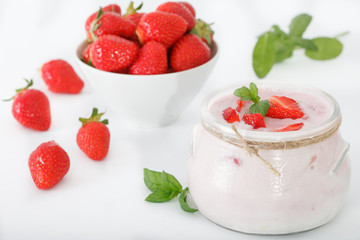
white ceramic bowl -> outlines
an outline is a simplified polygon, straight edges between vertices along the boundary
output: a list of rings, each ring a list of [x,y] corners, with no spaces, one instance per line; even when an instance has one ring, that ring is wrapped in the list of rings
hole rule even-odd
[[[199,91],[207,79],[215,65],[219,54],[216,43],[212,44],[212,59],[206,63],[195,68],[180,72],[154,75],[136,75],[113,73],[99,70],[84,63],[81,59],[81,55],[83,50],[86,46],[88,42],[84,41],[78,46],[76,53],[76,61],[81,71],[93,89],[105,102],[111,110],[118,114],[119,118],[126,122],[139,127],[160,127],[171,123],[175,121],[186,107],[193,99]]]

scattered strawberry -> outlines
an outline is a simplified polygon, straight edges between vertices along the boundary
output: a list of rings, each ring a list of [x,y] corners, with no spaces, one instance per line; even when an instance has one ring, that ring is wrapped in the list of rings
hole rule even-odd
[[[104,12],[101,7],[96,17],[92,20],[92,16],[89,17],[85,25],[85,29],[87,33],[89,41],[95,41],[99,37],[103,35],[110,34],[125,37],[131,37],[135,33],[136,25],[131,21],[124,18],[116,12],[112,12],[108,11]]]
[[[141,3],[138,7],[134,8],[133,2],[131,1],[129,5],[125,14],[124,15],[125,18],[131,21],[137,26],[141,18],[145,13],[138,13],[137,11],[141,9],[143,4]]]
[[[199,37],[193,34],[186,34],[177,41],[172,50],[170,57],[170,63],[172,67],[176,72],[185,70],[193,68],[201,65],[205,63],[211,59],[211,51],[207,44],[202,41]]]
[[[288,118],[296,119],[300,118],[304,116],[304,114],[296,101],[290,98],[283,96],[273,96],[268,99],[270,104],[270,107],[266,115],[268,117],[277,118],[281,119]]]
[[[177,15],[172,13],[162,12],[153,12],[145,14],[141,19],[136,29],[136,33],[141,43],[144,44],[149,41],[153,40],[163,44],[166,48],[170,48],[186,31],[187,27],[187,24],[183,18]]]
[[[33,85],[33,81],[31,80],[29,81],[25,79],[28,85],[24,88],[16,90],[16,95],[8,100],[14,100],[12,107],[12,113],[15,119],[22,125],[28,128],[40,131],[45,131],[49,129],[51,122],[50,106],[49,101],[46,95],[42,92],[38,90],[28,88]]]
[[[178,2],[165,2],[157,7],[156,11],[160,11],[165,12],[177,14],[185,20],[187,24],[187,30],[191,30],[195,25],[195,18],[191,11],[183,4],[182,4]]]
[[[93,109],[92,115],[87,119],[82,118],[78,119],[82,122],[82,127],[78,130],[76,142],[79,147],[90,159],[96,160],[100,160],[104,159],[107,155],[109,147],[110,137],[110,133],[106,125],[108,124],[108,120],[104,120],[100,121],[102,116],[105,113],[98,113],[98,109],[94,108]]]
[[[90,51],[91,60],[94,66],[99,69],[106,71],[117,72],[122,71],[130,66],[134,61],[137,55],[139,50],[139,46],[135,43],[124,38],[113,35],[103,35],[96,40],[93,44],[93,46]]]
[[[82,60],[87,64],[91,66],[92,66],[92,63],[90,57],[90,50],[92,46],[92,43],[91,43],[87,45],[83,51],[82,56]]]
[[[151,41],[144,44],[139,53],[137,58],[130,68],[129,73],[132,74],[145,75],[166,73],[168,67],[167,60],[167,51],[165,47],[161,44],[154,41]]]
[[[244,101],[240,99],[238,99],[236,103],[236,111],[239,112],[240,112],[243,106],[245,105],[246,101]]]
[[[196,13],[194,8],[190,3],[186,2],[179,2],[180,4],[184,6],[190,11],[194,18],[196,17]]]
[[[246,124],[251,125],[252,125],[254,129],[260,128],[262,127],[266,127],[263,116],[259,113],[254,113],[256,114],[244,114],[243,118],[242,119]]]
[[[29,158],[28,163],[30,170],[32,178],[36,185],[40,189],[48,189],[52,187],[58,183],[67,173],[69,169],[70,165],[70,161],[68,155],[57,143],[53,141],[49,141],[41,144],[38,148],[32,152]]]
[[[280,132],[295,131],[299,130],[305,125],[302,123],[294,123],[296,124],[292,124],[283,128],[274,130],[274,132]]]
[[[225,120],[229,123],[239,122],[240,121],[238,113],[233,108],[229,107],[224,110],[223,111],[223,116]]]
[[[204,42],[208,44],[208,46],[211,46],[213,39],[214,32],[211,27],[212,24],[208,24],[205,22],[199,19],[197,19],[196,22],[195,27],[189,32],[196,35],[200,37]]]
[[[59,59],[57,60],[53,60],[46,63],[42,66],[40,70],[41,76],[44,81],[48,87],[49,90],[56,93],[62,93],[77,94],[81,91],[84,86],[84,83],[76,73],[70,64],[63,60]]]

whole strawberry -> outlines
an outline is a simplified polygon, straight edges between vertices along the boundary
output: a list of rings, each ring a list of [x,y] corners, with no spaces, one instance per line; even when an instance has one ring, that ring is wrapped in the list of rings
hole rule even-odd
[[[187,27],[186,21],[181,17],[175,14],[171,13],[157,11],[145,14],[141,19],[136,29],[136,33],[141,43],[144,44],[149,41],[153,40],[157,42],[162,43],[166,48],[170,48],[186,31]]]
[[[71,65],[67,62],[58,58],[57,60],[52,60],[44,64],[43,65],[40,70],[41,76],[44,81],[48,87],[49,90],[56,93],[63,93],[76,94],[80,93],[84,86],[84,82],[81,79],[76,73]]]
[[[130,65],[134,62],[139,50],[139,45],[132,41],[130,41],[124,38],[113,35],[103,35],[94,42],[90,52],[91,61],[95,67],[101,70],[113,72],[125,72],[126,68],[130,67]]]
[[[28,128],[40,131],[45,131],[49,129],[51,122],[50,106],[49,101],[47,97],[44,93],[39,90],[33,89],[29,89],[30,86],[32,86],[33,82],[32,80],[29,81],[25,79],[28,85],[24,88],[18,89],[16,91],[16,95],[8,100],[14,100],[12,107],[12,113],[15,119],[22,125]]]
[[[92,114],[89,119],[82,118],[78,119],[82,122],[82,127],[78,130],[76,142],[79,147],[90,159],[96,160],[100,160],[104,159],[107,155],[109,148],[110,137],[110,133],[106,125],[108,124],[108,120],[101,120],[101,118],[104,113],[98,113],[98,108],[93,108]]]
[[[178,2],[165,2],[157,7],[156,11],[160,11],[165,12],[177,14],[185,20],[187,24],[187,30],[191,30],[195,25],[195,17],[191,11],[183,4]]]
[[[67,153],[54,141],[50,141],[41,144],[38,148],[32,152],[29,158],[28,163],[30,171],[32,178],[36,185],[40,189],[48,189],[52,187],[58,183],[67,173],[69,169],[70,165],[70,160]]]
[[[182,71],[193,68],[201,65],[205,63],[211,59],[211,51],[208,45],[202,41],[199,37],[193,34],[186,34],[176,42],[172,49],[170,57],[170,61],[171,67],[177,72]]]
[[[167,51],[165,47],[161,44],[154,41],[150,41],[143,45],[139,53],[137,58],[130,68],[129,73],[132,74],[145,75],[166,73],[168,65],[167,55]]]
[[[111,34],[119,36],[126,37],[124,38],[130,37],[134,34],[136,29],[136,25],[131,21],[124,18],[118,13],[109,11],[103,12],[101,7],[94,19],[93,19],[92,15],[88,18],[85,25],[85,29],[87,33],[88,39],[90,42],[95,40],[102,35]]]

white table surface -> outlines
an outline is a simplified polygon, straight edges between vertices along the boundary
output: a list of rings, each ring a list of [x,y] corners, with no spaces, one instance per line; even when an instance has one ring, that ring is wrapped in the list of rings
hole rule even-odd
[[[23,78],[34,78],[34,87],[41,90],[51,99],[52,127],[46,132],[36,132],[20,126],[13,118],[11,112],[11,103],[0,103],[0,146],[1,150],[0,165],[0,240],[37,239],[191,239],[249,239],[254,240],[283,239],[338,239],[349,240],[360,239],[360,159],[359,128],[360,72],[360,1],[299,0],[295,1],[240,1],[232,0],[192,1],[199,17],[214,23],[215,38],[220,47],[220,58],[211,76],[203,88],[177,121],[169,126],[156,129],[139,129],[123,124],[120,116],[116,116],[96,95],[87,82],[81,94],[77,95],[54,94],[48,91],[37,70],[43,63],[52,59],[61,58],[70,62],[79,73],[74,58],[76,45],[85,38],[84,25],[86,18],[100,6],[112,3],[111,1],[52,1],[40,0],[26,1],[0,0],[0,98],[4,99],[13,95],[15,89],[24,85]],[[162,204],[154,204],[143,201],[149,193],[144,184],[142,173],[144,167],[159,171],[164,170],[176,176],[183,185],[187,186],[186,171],[191,129],[199,120],[199,106],[204,96],[226,84],[256,79],[251,66],[252,52],[257,36],[268,29],[273,24],[278,24],[286,30],[291,18],[302,12],[311,14],[313,19],[304,37],[331,36],[349,30],[350,34],[342,39],[344,50],[340,57],[332,61],[318,62],[306,58],[301,50],[290,59],[274,67],[265,80],[276,80],[299,81],[325,90],[338,100],[343,113],[342,136],[351,143],[352,180],[346,204],[335,220],[320,228],[304,233],[274,237],[242,234],[222,228],[204,218],[200,213],[190,214],[182,211],[175,200]],[[47,191],[37,189],[31,178],[27,163],[30,154],[40,143],[54,139],[67,151],[71,160],[70,171],[58,185]],[[111,142],[109,154],[103,162],[89,160],[76,145],[76,133],[80,126],[79,117],[88,116],[94,106],[107,111],[105,116],[110,120]],[[144,11],[151,11],[162,2],[158,0],[144,0]],[[129,1],[118,1],[124,12]]]

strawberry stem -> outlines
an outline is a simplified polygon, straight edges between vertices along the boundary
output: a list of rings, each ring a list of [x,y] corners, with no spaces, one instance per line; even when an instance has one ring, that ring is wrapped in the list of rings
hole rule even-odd
[[[20,92],[27,89],[33,85],[33,81],[32,79],[28,80],[24,78],[25,82],[26,80],[27,85],[23,88],[18,89],[14,90],[16,91],[16,94],[12,97],[9,99],[5,99],[2,101],[10,101],[14,99]]]
[[[82,124],[83,126],[90,122],[98,122],[102,123],[106,125],[109,123],[108,119],[102,120],[101,119],[101,118],[104,114],[106,112],[102,113],[98,113],[98,109],[97,108],[93,108],[93,110],[91,116],[88,118],[79,118],[79,120]]]
[[[143,3],[141,3],[138,7],[134,8],[134,3],[135,2],[131,1],[128,7],[126,12],[123,17],[129,16],[129,15],[137,13],[137,11],[141,9],[143,5]]]
[[[96,17],[91,23],[90,25],[90,29],[89,32],[91,37],[91,41],[95,41],[97,38],[96,34],[95,36],[95,31],[101,26],[101,22],[99,22],[103,14],[103,11],[101,6]]]
[[[211,27],[212,24],[213,26],[213,23],[208,24],[200,19],[198,19],[197,18],[195,27],[189,32],[200,37],[201,38],[205,39],[208,45],[211,46],[212,41],[212,37],[214,33],[214,32]]]

